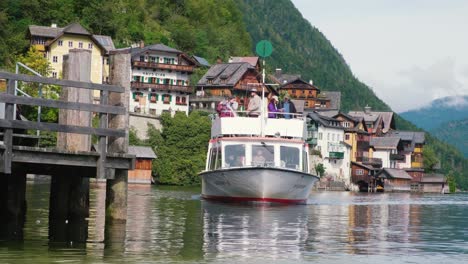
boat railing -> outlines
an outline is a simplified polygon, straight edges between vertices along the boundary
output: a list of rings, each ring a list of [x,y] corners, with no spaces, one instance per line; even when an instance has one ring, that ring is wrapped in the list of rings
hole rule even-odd
[[[213,120],[217,118],[221,118],[228,117],[226,118],[233,117],[246,117],[257,118],[261,117],[259,115],[255,116],[249,115],[250,111],[242,110],[235,110],[237,111],[231,110],[225,110],[218,114],[218,113],[211,115],[212,119]],[[284,119],[288,119],[288,117],[292,117],[289,119],[304,119],[305,115],[302,113],[292,113],[277,112],[273,113],[269,113],[274,115],[274,117],[268,117],[268,113],[265,116],[271,119],[275,119],[275,118],[279,119],[283,118]]]

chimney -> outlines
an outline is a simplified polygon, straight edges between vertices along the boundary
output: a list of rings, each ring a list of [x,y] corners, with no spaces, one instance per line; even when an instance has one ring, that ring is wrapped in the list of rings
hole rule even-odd
[[[143,40],[140,40],[139,45],[140,48],[144,48],[145,45]]]
[[[276,68],[275,74],[276,76],[280,76],[282,73],[282,69],[280,68]]]
[[[57,24],[56,23],[52,23],[51,26],[51,28],[57,28]]]
[[[217,63],[218,64],[224,63],[222,61],[222,58],[218,56],[216,61]]]
[[[313,85],[313,80],[309,80],[309,84],[312,85]]]
[[[366,114],[370,114],[371,112],[371,107],[367,105],[366,106],[364,109],[364,111]]]

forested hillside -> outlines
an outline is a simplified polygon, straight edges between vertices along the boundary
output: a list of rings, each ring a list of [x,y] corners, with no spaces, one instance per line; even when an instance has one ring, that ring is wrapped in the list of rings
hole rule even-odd
[[[55,23],[62,27],[72,22],[78,22],[93,33],[112,36],[117,47],[125,47],[135,42],[142,40],[149,44],[162,43],[179,49],[191,54],[202,56],[213,62],[218,56],[225,59],[234,54],[240,56],[249,54],[251,50],[251,41],[242,21],[242,15],[232,0],[215,1],[211,0],[180,0],[176,1],[168,0],[1,0],[0,5],[0,68],[14,64],[15,56],[26,51],[28,44],[26,39],[27,27],[31,24],[48,26]]]
[[[433,130],[433,134],[442,140],[457,147],[468,159],[468,117],[463,120],[453,121],[445,123],[441,125]]]

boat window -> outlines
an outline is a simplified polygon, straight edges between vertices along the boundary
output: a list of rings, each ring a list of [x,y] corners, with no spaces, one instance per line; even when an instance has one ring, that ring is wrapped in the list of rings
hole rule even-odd
[[[222,167],[222,153],[220,148],[216,148],[216,160],[215,169],[218,169]]]
[[[224,150],[225,156],[225,167],[241,167],[245,165],[245,145],[243,144],[237,144],[235,145],[229,145],[225,146],[225,152]]]
[[[309,173],[308,164],[308,155],[306,151],[304,150],[302,154],[303,158],[303,163],[302,161],[303,168],[303,172]]]
[[[280,151],[281,167],[283,167],[293,169],[299,169],[300,155],[300,151],[299,149],[295,147],[290,147],[282,146],[280,147]]]
[[[252,145],[252,165],[255,166],[274,166],[274,146],[268,145],[264,144],[266,145]]]
[[[210,151],[210,163],[209,170],[214,170],[215,168],[216,160],[217,148],[212,148]]]

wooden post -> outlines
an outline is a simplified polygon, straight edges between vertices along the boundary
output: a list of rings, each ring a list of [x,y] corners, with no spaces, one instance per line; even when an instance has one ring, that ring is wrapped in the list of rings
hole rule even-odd
[[[119,50],[111,51],[110,56],[110,80],[111,84],[121,86],[125,88],[125,93],[109,93],[109,104],[116,106],[124,106],[127,110],[129,106],[129,100],[131,76],[131,62],[130,49],[123,49]],[[115,179],[107,179],[106,194],[106,223],[115,222],[126,222],[127,214],[127,194],[128,170],[115,170]],[[125,137],[115,138],[117,137],[109,137],[108,144],[108,153],[127,153],[129,141],[128,135],[129,123],[128,110],[125,115],[109,115],[109,128],[125,129],[126,133]]]
[[[52,241],[66,241],[71,240],[85,242],[87,237],[87,233],[76,235],[74,230],[82,230],[77,227],[77,223],[83,223],[85,218],[89,216],[89,177],[94,175],[81,175],[79,170],[69,171],[57,171],[57,175],[52,175],[51,189],[50,194],[49,235]],[[87,50],[71,49],[68,55],[64,55],[63,72],[64,79],[76,81],[90,82],[91,70],[91,51]],[[69,151],[91,151],[91,136],[87,135],[66,133],[58,133],[57,140],[57,148]],[[59,124],[64,125],[86,126],[91,127],[91,112],[75,110],[60,110],[59,112]],[[71,102],[88,103],[92,103],[92,90],[80,88],[62,87],[61,100]]]
[[[2,186],[1,191],[2,191],[0,204],[2,216],[0,220],[1,227],[0,228],[0,238],[10,240],[23,240],[23,229],[25,220],[26,210],[25,189],[26,191],[26,173],[16,167],[13,174],[2,174]]]

